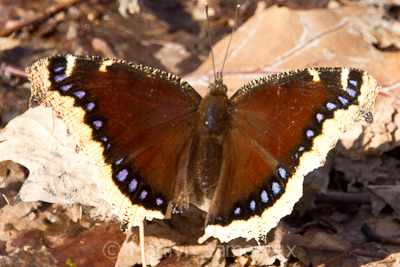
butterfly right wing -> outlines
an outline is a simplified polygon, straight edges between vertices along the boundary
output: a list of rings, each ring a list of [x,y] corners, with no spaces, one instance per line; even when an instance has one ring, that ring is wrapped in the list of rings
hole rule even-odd
[[[348,125],[361,117],[371,124],[372,120],[371,111],[380,88],[375,79],[363,71],[347,68],[316,68],[295,71],[273,75],[255,80],[243,86],[230,100],[232,104],[232,123],[225,142],[224,161],[220,180],[207,219],[206,234],[219,238],[223,243],[238,237],[258,239],[276,225],[282,217],[288,215],[302,194],[303,179],[306,174],[323,164],[329,150],[334,147],[340,135]]]

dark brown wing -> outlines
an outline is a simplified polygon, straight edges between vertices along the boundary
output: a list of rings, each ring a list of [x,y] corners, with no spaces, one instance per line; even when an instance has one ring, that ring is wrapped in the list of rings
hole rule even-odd
[[[96,182],[104,195],[109,202],[119,208],[118,213],[135,224],[143,220],[144,216],[162,218],[171,200],[180,196],[178,191],[186,186],[185,173],[179,171],[186,168],[196,120],[198,107],[201,97],[185,82],[176,76],[154,69],[121,61],[92,57],[63,55],[46,58],[37,62],[27,71],[32,84],[31,106],[45,105],[50,106],[63,117],[82,150],[90,155],[97,163],[102,175]],[[177,204],[188,205],[188,198]]]
[[[277,225],[280,219],[290,213],[294,205],[302,195],[303,176],[324,163],[327,153],[335,144],[347,125],[363,116],[369,123],[373,120],[370,111],[380,88],[371,76],[361,70],[342,68],[317,68],[296,71],[269,76],[246,84],[230,99],[232,106],[232,128],[228,134],[225,145],[223,169],[220,183],[217,188],[208,217],[206,234],[217,237],[223,242],[239,237],[258,238]]]

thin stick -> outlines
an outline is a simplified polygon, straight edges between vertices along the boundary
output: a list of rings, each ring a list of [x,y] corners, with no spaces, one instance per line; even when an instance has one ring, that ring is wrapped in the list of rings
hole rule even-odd
[[[384,237],[379,235],[376,233],[370,228],[368,224],[364,223],[361,229],[361,231],[368,240],[368,241],[373,242],[381,243],[390,245],[399,246],[400,246],[400,241],[398,240],[393,239]]]
[[[232,39],[236,24],[237,24],[237,19],[240,6],[239,3],[236,8],[234,24],[233,24],[231,36],[227,47],[226,52],[223,63],[221,70],[221,77],[223,72],[224,67],[227,57],[229,49]]]
[[[47,8],[40,14],[37,15],[31,18],[21,22],[11,27],[4,29],[0,31],[0,37],[5,37],[9,35],[15,31],[17,31],[25,27],[34,23],[34,22],[41,21],[47,18],[67,7],[72,5],[80,1],[81,0],[69,0],[64,2],[63,2],[58,5]]]
[[[361,204],[359,205],[365,204],[370,205],[371,201],[368,195],[369,194],[353,193],[343,193],[327,192],[329,193],[318,195],[316,197],[316,203],[319,204],[334,204],[338,205]]]
[[[216,79],[215,66],[214,56],[212,47],[212,43],[210,31],[209,17],[208,10],[208,4],[209,3],[205,2],[205,8],[207,20],[208,34],[210,46],[210,51],[212,59],[213,70],[214,72],[214,79]]]
[[[358,244],[357,244],[344,251],[339,255],[338,256],[328,260],[325,262],[317,266],[320,267],[324,267],[334,263],[340,260],[355,250],[363,247],[364,245],[364,243],[360,243]]]
[[[4,198],[8,205],[10,205],[10,203],[8,199],[5,194],[2,194],[3,198]]]
[[[3,72],[11,75],[14,76],[21,78],[23,78],[27,79],[27,75],[24,70],[13,65],[5,62],[0,62],[0,73]]]
[[[376,253],[367,252],[361,251],[353,251],[352,254],[360,256],[369,257],[381,258],[382,259],[386,258],[387,256],[386,254]],[[328,252],[343,253],[343,250],[332,248],[328,248],[319,246],[315,247],[316,246],[310,246],[308,245],[304,247],[308,250],[313,250],[317,251]]]
[[[144,240],[144,220],[139,226],[139,237],[140,241],[141,255],[142,263],[142,267],[146,267],[145,253]]]

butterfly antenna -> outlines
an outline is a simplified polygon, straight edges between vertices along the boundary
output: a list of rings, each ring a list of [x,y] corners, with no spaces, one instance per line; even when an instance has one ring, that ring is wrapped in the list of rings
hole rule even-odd
[[[239,11],[240,5],[238,4],[236,8],[234,23],[232,28],[232,32],[230,38],[226,51],[226,52],[223,63],[220,74],[222,78],[222,75],[224,67],[228,54],[229,49],[232,39],[236,24],[237,24],[238,13]]]
[[[205,8],[207,20],[208,34],[210,46],[210,50],[212,59],[212,62],[214,74],[214,80],[216,79],[215,64],[213,51],[212,46],[212,42],[211,38],[209,18],[208,9],[208,4],[209,3],[205,2]]]

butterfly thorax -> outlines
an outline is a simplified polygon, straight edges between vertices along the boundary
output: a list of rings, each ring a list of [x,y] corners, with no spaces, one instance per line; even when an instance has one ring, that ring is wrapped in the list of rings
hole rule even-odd
[[[222,84],[222,80],[216,80],[209,88],[208,93],[203,99],[200,104],[200,114],[196,130],[196,137],[194,141],[189,164],[189,186],[192,192],[191,197],[190,202],[194,204],[203,210],[208,211],[209,206],[214,194],[221,172],[223,160],[223,148],[227,132],[230,127],[229,101],[226,94],[226,86]]]

